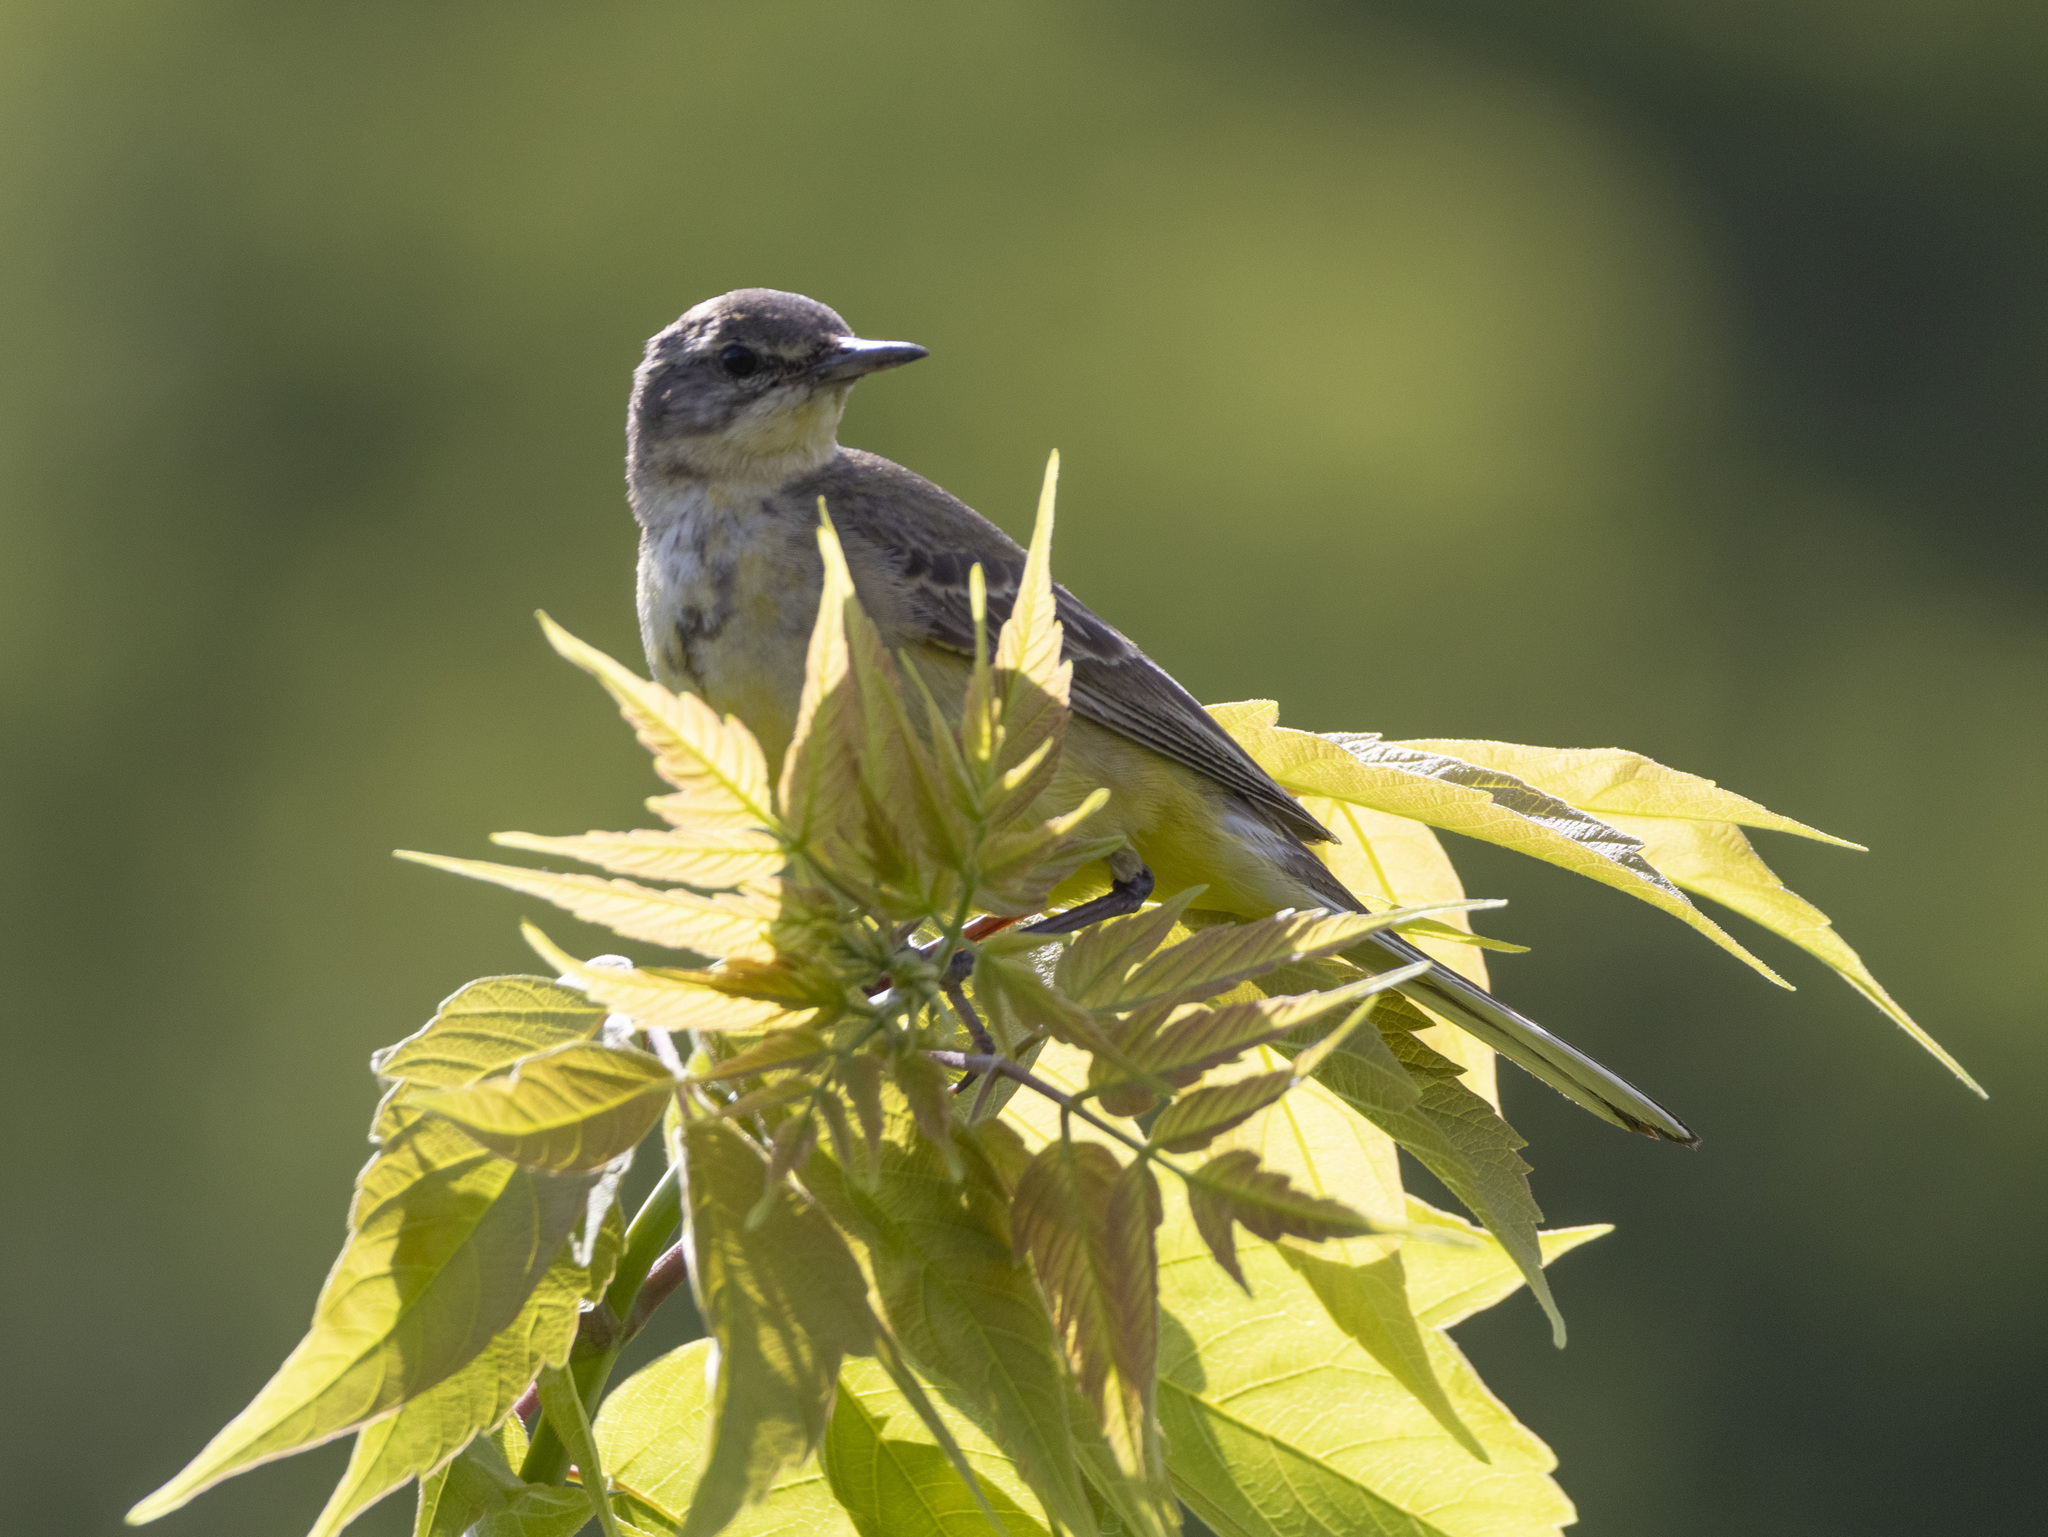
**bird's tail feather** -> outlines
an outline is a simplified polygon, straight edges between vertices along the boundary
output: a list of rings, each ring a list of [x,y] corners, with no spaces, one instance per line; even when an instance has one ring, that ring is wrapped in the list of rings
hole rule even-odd
[[[1426,1009],[1443,1016],[1582,1107],[1623,1129],[1692,1147],[1700,1140],[1682,1121],[1616,1074],[1441,963],[1396,989]],[[1373,972],[1431,957],[1397,935],[1382,933],[1347,952],[1347,958]]]

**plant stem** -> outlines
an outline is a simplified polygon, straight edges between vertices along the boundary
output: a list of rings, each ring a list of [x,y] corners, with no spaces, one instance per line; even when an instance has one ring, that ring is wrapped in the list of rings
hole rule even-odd
[[[1039,1093],[1059,1105],[1063,1113],[1080,1119],[1144,1157],[1177,1174],[1183,1173],[1147,1144],[1128,1135],[1090,1111],[1076,1097],[1058,1089],[1037,1076],[1020,1064],[998,1055],[934,1050],[926,1054],[943,1065],[1005,1076]]]

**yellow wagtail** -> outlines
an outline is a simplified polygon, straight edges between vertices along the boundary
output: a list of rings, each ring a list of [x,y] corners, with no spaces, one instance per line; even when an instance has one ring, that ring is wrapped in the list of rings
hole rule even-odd
[[[879,456],[839,446],[835,434],[852,385],[863,376],[927,356],[916,344],[858,339],[836,312],[799,294],[747,288],[701,303],[651,339],[636,375],[628,422],[630,504],[641,529],[637,608],[654,677],[746,722],[774,762],[791,740],[823,576],[816,534],[821,496],[837,528],[860,601],[889,649],[907,653],[942,702],[958,703],[974,647],[968,572],[982,565],[992,624],[1008,615],[1025,552],[1001,530],[938,486]],[[1124,838],[1127,847],[1110,861],[1113,893],[1087,915],[1133,910],[1148,894],[1205,885],[1202,906],[1254,917],[1289,908],[1363,909],[1311,849],[1330,835],[1213,721],[1197,701],[1130,641],[1061,587],[1056,594],[1072,676],[1070,733],[1048,804],[1063,810],[1100,785],[1112,796],[1090,826]],[[1438,966],[1400,988],[1604,1119],[1649,1135],[1692,1145],[1695,1135],[1648,1096],[1454,972]],[[1350,956],[1371,970],[1427,958],[1398,935],[1380,934]]]

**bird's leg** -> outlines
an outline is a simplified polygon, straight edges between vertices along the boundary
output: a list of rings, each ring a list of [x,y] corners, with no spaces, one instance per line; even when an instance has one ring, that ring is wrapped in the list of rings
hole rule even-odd
[[[1025,926],[1022,932],[1054,935],[1071,933],[1099,922],[1137,912],[1153,889],[1155,880],[1152,872],[1132,850],[1126,846],[1109,859],[1113,882],[1108,893],[1060,913],[1050,915]]]

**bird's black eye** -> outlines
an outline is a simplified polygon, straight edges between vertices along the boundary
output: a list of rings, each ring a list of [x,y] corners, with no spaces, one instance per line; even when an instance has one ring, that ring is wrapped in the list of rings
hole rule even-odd
[[[723,347],[718,355],[724,369],[731,377],[744,378],[754,373],[760,368],[760,359],[749,347],[735,343]]]

